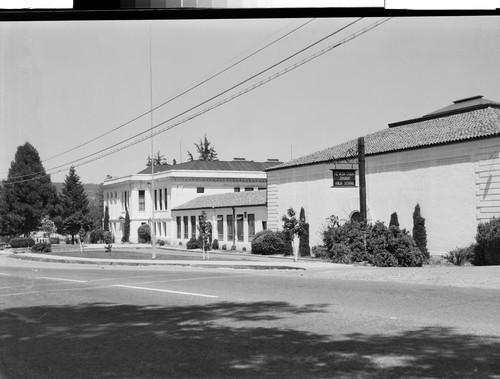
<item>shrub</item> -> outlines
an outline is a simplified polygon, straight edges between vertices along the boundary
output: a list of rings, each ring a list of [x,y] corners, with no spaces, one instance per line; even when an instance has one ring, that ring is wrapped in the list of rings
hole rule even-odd
[[[100,243],[100,242],[104,241],[104,230],[100,228],[96,228],[98,229],[93,229],[89,234],[89,242],[92,244]]]
[[[368,225],[363,229],[359,223],[355,222],[348,222],[341,226],[328,226],[323,232],[323,243],[328,252],[328,258],[337,263],[343,263],[368,262],[376,266],[389,267],[401,266],[406,267],[422,266],[426,257],[416,246],[415,242],[406,230],[401,230],[395,226],[387,227],[379,221],[372,225]]]
[[[274,255],[289,255],[289,250],[287,244],[282,240],[283,233],[266,230],[256,234],[251,243],[251,254]]]
[[[105,245],[105,252],[111,254],[112,248],[112,244],[108,243],[110,244]]]
[[[312,247],[312,255],[315,257],[325,259],[329,259],[329,253],[326,247],[319,245],[317,245]]]
[[[33,252],[50,253],[51,251],[51,244],[47,242],[40,242],[31,247],[31,251]]]
[[[223,244],[222,246],[222,250],[227,250],[227,248],[226,244]]]
[[[158,245],[163,246],[166,244],[166,241],[161,239],[158,239],[157,242]]]
[[[219,243],[217,239],[214,239],[212,243],[212,249],[217,250],[219,249]]]
[[[475,252],[477,245],[474,243],[466,247],[461,248],[457,248],[451,251],[447,254],[443,256],[445,260],[457,266],[462,266],[467,262],[471,262],[474,260]]]
[[[124,229],[122,238],[122,242],[129,242],[130,232],[130,222],[131,224],[129,213],[127,209],[126,212],[124,223]]]
[[[193,237],[186,243],[186,248],[189,249],[201,249],[202,247],[202,241],[201,239],[197,239]]]
[[[138,237],[139,243],[146,243],[151,242],[151,236],[150,229],[149,225],[145,224],[142,224],[138,229],[137,234],[138,232]]]
[[[20,248],[31,247],[35,245],[35,242],[33,238],[29,237],[19,237],[17,238],[12,238],[10,241],[10,246],[13,248]]]
[[[60,244],[60,238],[58,237],[50,237],[50,239],[49,239],[51,244]]]
[[[396,212],[395,212],[393,213],[392,213],[390,218],[389,227],[391,226],[395,226],[399,227],[400,225],[399,226],[398,216]]]
[[[413,215],[413,238],[415,241],[416,245],[424,255],[427,260],[429,258],[429,254],[427,248],[427,237],[425,223],[425,218],[422,218],[419,204],[417,202]]]
[[[67,236],[65,239],[65,243],[68,244],[72,244],[72,240],[71,237]]]
[[[494,217],[487,222],[478,224],[476,237],[477,245],[473,261],[474,265],[500,265],[500,218]]]
[[[110,244],[115,242],[113,234],[109,231],[104,231],[103,234],[103,242],[106,244]]]

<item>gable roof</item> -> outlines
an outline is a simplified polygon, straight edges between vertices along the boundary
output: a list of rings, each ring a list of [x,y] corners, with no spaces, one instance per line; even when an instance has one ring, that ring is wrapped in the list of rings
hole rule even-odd
[[[500,135],[500,103],[477,104],[472,108],[463,104],[449,108],[445,113],[444,108],[421,118],[393,124],[388,128],[365,136],[365,155],[372,155],[457,142]],[[336,161],[347,158],[355,158],[357,154],[357,138],[339,145],[316,152],[270,168],[266,171],[331,161]],[[472,101],[477,101],[477,97],[468,99]]]
[[[267,199],[267,190],[260,190],[258,191],[232,192],[220,194],[200,196],[183,204],[172,209],[173,211],[180,210],[204,209],[209,208],[223,208],[234,207],[253,206],[266,205]]]
[[[257,162],[244,160],[222,161],[208,161],[194,160],[174,165],[167,164],[155,166],[154,172],[157,173],[175,170],[203,170],[210,171],[208,170],[221,171],[264,171],[268,168],[278,165],[283,162],[275,160],[269,160],[265,162]],[[152,168],[148,167],[138,173],[139,174],[150,174]]]

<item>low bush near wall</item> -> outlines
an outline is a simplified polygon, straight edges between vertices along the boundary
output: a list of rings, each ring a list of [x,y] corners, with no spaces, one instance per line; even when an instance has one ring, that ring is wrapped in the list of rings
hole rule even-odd
[[[212,243],[212,249],[217,250],[219,249],[219,243],[217,239],[214,239]]]
[[[60,238],[58,237],[50,237],[50,243],[53,244],[60,244]]]
[[[477,228],[477,232],[476,236],[477,246],[474,257],[473,262],[474,265],[500,265],[500,218],[493,217],[490,221],[484,223],[480,223]]]
[[[374,224],[370,224],[364,227],[355,222],[348,222],[341,226],[331,225],[326,228],[323,232],[323,242],[328,254],[328,258],[337,263],[346,263],[367,262],[373,265],[383,267],[413,267],[422,266],[425,260],[425,254],[418,249],[413,239],[406,230],[402,230],[395,226],[387,227],[379,221]]]
[[[202,247],[201,241],[202,243],[202,241],[195,238],[191,238],[186,244],[186,248],[189,249],[201,249]]]
[[[29,237],[19,237],[17,238],[12,238],[10,241],[10,246],[13,248],[20,248],[31,247],[35,245],[35,242],[33,238]]]
[[[51,244],[47,242],[40,242],[31,247],[31,251],[33,252],[46,253],[50,253],[51,251]]]
[[[102,243],[104,240],[104,230],[99,228],[95,229],[93,229],[89,234],[89,242],[92,244]]]
[[[289,249],[285,241],[281,237],[282,233],[268,230],[267,231],[263,231],[256,234],[251,243],[251,254],[272,255],[285,255],[289,254]]]
[[[457,266],[461,266],[468,262],[473,263],[475,256],[475,250],[477,249],[477,245],[474,243],[466,247],[454,249],[447,254],[442,257],[450,263]]]
[[[149,225],[145,224],[142,224],[138,229],[138,242],[141,243],[146,243],[151,242],[151,236],[150,229]]]

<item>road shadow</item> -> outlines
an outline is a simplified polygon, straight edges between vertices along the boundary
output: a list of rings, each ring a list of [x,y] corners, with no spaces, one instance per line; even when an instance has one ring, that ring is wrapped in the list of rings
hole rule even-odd
[[[379,378],[497,378],[500,373],[500,338],[457,333],[452,328],[430,327],[393,334],[318,334],[305,331],[300,328],[281,328],[276,321],[288,318],[300,321],[301,316],[313,313],[326,314],[326,305],[309,305],[298,307],[285,302],[259,302],[249,303],[221,302],[206,305],[172,306],[165,307],[151,306],[120,305],[104,303],[84,304],[77,306],[42,306],[4,309],[0,311],[1,372],[5,378],[81,378],[112,377],[116,378],[175,377],[280,377]]]

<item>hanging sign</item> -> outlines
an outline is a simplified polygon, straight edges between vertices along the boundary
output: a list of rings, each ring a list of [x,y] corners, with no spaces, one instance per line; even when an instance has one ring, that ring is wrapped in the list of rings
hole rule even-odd
[[[332,188],[335,187],[355,187],[356,185],[355,178],[355,174],[356,170],[334,169],[332,169],[333,177],[333,184]]]

